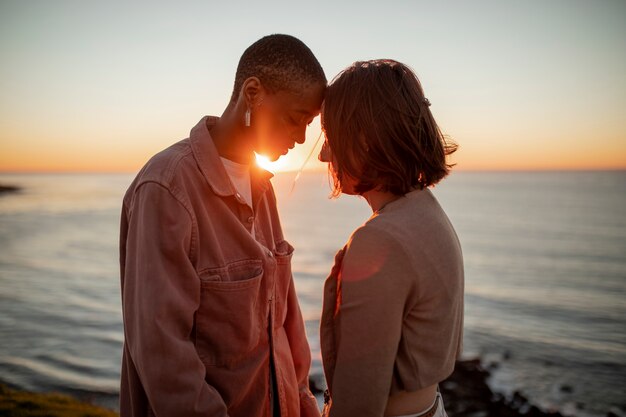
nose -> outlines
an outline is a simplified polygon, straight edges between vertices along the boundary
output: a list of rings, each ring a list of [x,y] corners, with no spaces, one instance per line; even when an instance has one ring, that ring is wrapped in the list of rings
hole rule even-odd
[[[303,144],[304,143],[306,138],[305,133],[306,133],[306,129],[303,130],[298,132],[294,138],[294,141],[299,144]]]
[[[328,163],[331,161],[330,158],[330,150],[326,141],[325,141],[322,146],[322,147],[318,156],[318,159],[322,162]]]

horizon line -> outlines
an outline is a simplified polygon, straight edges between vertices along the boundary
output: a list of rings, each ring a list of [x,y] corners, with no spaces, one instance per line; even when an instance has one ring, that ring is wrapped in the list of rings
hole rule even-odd
[[[506,172],[510,173],[519,172],[581,172],[613,172],[626,171],[626,167],[574,167],[570,168],[556,167],[542,167],[540,168],[461,168],[451,169],[449,176],[455,172],[482,173],[495,172]],[[70,170],[39,169],[23,170],[4,170],[0,169],[0,175],[17,175],[22,174],[26,175],[41,174],[74,174],[78,175],[83,174],[137,174],[142,168],[135,170]],[[299,169],[290,169],[288,170],[281,170],[272,173],[276,175],[291,173],[298,173]],[[304,169],[302,173],[308,173],[319,172],[317,173],[327,172],[327,169]]]

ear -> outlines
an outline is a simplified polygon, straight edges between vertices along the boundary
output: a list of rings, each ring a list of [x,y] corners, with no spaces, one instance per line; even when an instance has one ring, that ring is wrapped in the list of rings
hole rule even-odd
[[[245,102],[248,107],[254,107],[264,95],[265,90],[260,80],[256,77],[248,77],[244,82],[241,89],[240,96]]]

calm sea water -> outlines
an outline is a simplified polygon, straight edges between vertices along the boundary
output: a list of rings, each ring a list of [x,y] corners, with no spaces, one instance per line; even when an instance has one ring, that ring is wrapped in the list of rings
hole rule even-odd
[[[611,409],[626,410],[626,188],[626,172],[474,173],[456,172],[433,190],[451,219],[463,244],[466,271],[465,355],[499,363],[490,382],[495,390],[509,393],[517,389],[545,408],[557,408],[576,416],[601,416]],[[20,185],[24,191],[0,196],[0,380],[31,390],[60,390],[115,407],[122,341],[117,243],[121,196],[132,179],[130,175],[5,175],[0,175],[0,183]],[[290,194],[294,174],[280,174],[274,178],[286,236],[296,248],[292,266],[313,353],[313,373],[321,374],[318,332],[322,287],[336,250],[343,246],[352,231],[371,215],[365,200],[346,196],[330,201],[326,174],[305,173]]]

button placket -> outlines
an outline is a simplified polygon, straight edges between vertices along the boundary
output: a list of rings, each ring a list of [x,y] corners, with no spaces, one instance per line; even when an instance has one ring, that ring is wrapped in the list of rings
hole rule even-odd
[[[272,251],[265,246],[261,245],[266,256],[267,256],[267,260],[269,268],[267,268],[272,277],[271,280],[271,284],[268,289],[268,297],[267,295],[268,302],[271,306],[273,304],[276,284],[276,271],[277,265],[276,260]]]
[[[277,399],[280,405],[280,395],[278,385],[278,369],[276,365],[276,356],[274,343],[275,333],[274,335],[275,302],[274,297],[276,282],[276,274],[277,264],[272,251],[263,245],[259,243],[267,258],[267,271],[272,278],[269,287],[268,285],[267,304],[268,334],[270,345],[270,354],[272,358],[274,376],[275,380],[270,383],[270,400],[273,405]],[[275,386],[276,391],[273,391]]]
[[[241,205],[239,211],[239,218],[242,224],[250,231],[254,226],[254,213],[251,208],[243,199],[238,192],[235,196],[237,200]]]

